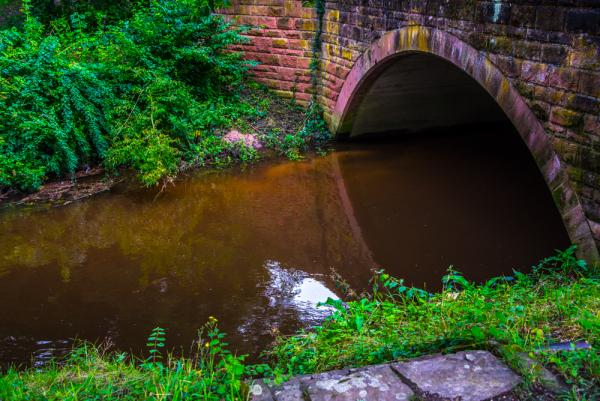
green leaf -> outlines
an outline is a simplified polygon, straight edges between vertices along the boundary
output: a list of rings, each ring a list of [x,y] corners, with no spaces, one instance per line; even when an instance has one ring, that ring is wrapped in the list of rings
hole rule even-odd
[[[484,340],[486,337],[484,333],[480,327],[478,326],[473,326],[471,329],[471,333],[473,336],[475,340],[480,341]]]

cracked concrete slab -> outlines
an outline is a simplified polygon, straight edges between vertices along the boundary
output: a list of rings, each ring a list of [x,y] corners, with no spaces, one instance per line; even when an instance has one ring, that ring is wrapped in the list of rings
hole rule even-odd
[[[485,401],[509,393],[521,382],[521,378],[488,351],[466,351],[454,354],[429,356],[412,360],[407,362],[376,365],[355,369],[347,369],[294,377],[289,381],[277,386],[270,387],[261,381],[254,382],[250,389],[253,401],[410,401],[417,396],[425,396],[425,399],[472,401]]]
[[[258,380],[253,382],[250,386],[250,397],[252,401],[274,401],[274,399],[270,389],[262,380]]]
[[[315,375],[310,381],[306,382],[306,392],[311,401],[409,401],[414,395],[413,391],[401,381],[397,374],[393,372],[389,366],[385,365],[380,365],[363,369],[351,371],[349,373],[333,372]]]
[[[490,353],[486,351],[467,351],[454,354],[421,358],[407,362],[392,364],[393,369],[411,382],[422,392],[451,400],[459,399],[463,401],[484,401],[512,391],[521,381],[520,377]]]

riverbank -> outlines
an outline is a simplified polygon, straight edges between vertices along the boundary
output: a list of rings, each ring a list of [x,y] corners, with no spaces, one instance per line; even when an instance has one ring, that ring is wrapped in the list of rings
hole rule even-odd
[[[199,169],[219,169],[241,164],[249,164],[281,157],[293,160],[300,160],[305,153],[319,150],[328,145],[326,141],[319,142],[318,150],[310,139],[302,136],[302,130],[310,116],[305,108],[288,99],[277,96],[260,84],[250,83],[250,88],[246,90],[242,96],[244,101],[256,108],[256,114],[237,120],[235,125],[228,128],[216,130],[211,150],[202,161],[195,163],[181,163],[175,173],[157,185],[176,185],[178,175],[191,173]],[[125,180],[135,180],[135,170],[123,168],[108,171],[103,165],[94,165],[78,171],[69,177],[51,180],[45,183],[35,192],[25,192],[12,188],[0,188],[0,206],[42,204],[65,205],[109,190],[115,185]]]
[[[258,159],[258,142],[291,158],[297,158],[302,150],[327,140],[329,135],[318,106],[314,105],[305,110],[288,102],[283,113],[277,113],[277,100],[252,80],[248,70],[257,63],[230,49],[233,45],[246,43],[248,27],[238,27],[212,11],[225,3],[196,0],[185,2],[166,0],[143,7],[134,3],[102,11],[83,5],[50,10],[30,2],[22,3],[22,23],[0,30],[0,66],[3,72],[0,89],[0,118],[3,122],[0,139],[0,198],[20,197],[14,192],[33,193],[49,182],[73,181],[84,172],[101,167],[113,174],[123,169],[135,171],[135,177],[145,186],[166,185],[182,172],[198,166],[223,166],[238,161],[245,163]],[[49,198],[56,198],[61,190],[78,192],[64,182],[59,185],[51,185]],[[258,141],[236,140],[260,137]]]
[[[527,274],[515,272],[511,277],[496,278],[481,284],[473,284],[453,270],[444,279],[444,290],[436,294],[405,287],[401,281],[380,273],[374,277],[372,293],[359,296],[349,294],[347,302],[329,301],[337,309],[324,324],[316,328],[278,339],[272,348],[266,351],[271,365],[245,365],[243,356],[234,356],[227,349],[224,334],[218,331],[216,318],[210,319],[187,358],[169,356],[163,351],[166,338],[176,333],[153,332],[148,340],[148,359],[139,359],[131,354],[111,351],[106,347],[85,344],[75,349],[68,358],[40,369],[11,370],[0,378],[0,400],[27,399],[71,400],[100,398],[106,400],[170,399],[229,400],[248,399],[249,393],[248,380],[267,376],[278,384],[293,375],[317,372],[344,367],[356,367],[383,362],[400,361],[438,352],[446,353],[464,350],[485,349],[495,354],[523,378],[516,394],[520,400],[543,399],[593,400],[598,398],[600,363],[600,275],[583,261],[576,259],[572,248],[541,262]],[[561,380],[559,396],[544,387],[545,368]],[[550,345],[563,342],[585,344],[583,348],[561,349]]]

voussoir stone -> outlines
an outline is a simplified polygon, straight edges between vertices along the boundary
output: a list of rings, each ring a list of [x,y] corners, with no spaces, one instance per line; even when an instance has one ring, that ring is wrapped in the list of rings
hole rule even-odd
[[[454,354],[426,357],[402,363],[391,364],[394,370],[414,384],[420,391],[446,399],[466,401],[483,401],[510,392],[520,383],[520,378],[510,369],[489,352],[485,351],[467,351]]]

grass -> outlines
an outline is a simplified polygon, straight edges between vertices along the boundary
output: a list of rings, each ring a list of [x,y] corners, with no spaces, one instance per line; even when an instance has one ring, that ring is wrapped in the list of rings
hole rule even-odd
[[[126,353],[110,353],[100,347],[84,344],[73,350],[66,360],[46,366],[41,370],[32,369],[24,371],[12,369],[0,378],[0,400],[54,400],[58,401],[91,400],[239,400],[247,399],[248,389],[242,378],[248,375],[248,368],[244,364],[244,357],[231,354],[223,340],[224,335],[216,327],[216,319],[211,319],[200,332],[193,357],[186,358],[169,355],[163,357],[161,350],[164,333],[160,328],[154,329],[149,339],[150,357],[142,360]]]
[[[444,278],[444,291],[434,294],[405,286],[403,282],[382,272],[375,274],[371,293],[358,296],[350,293],[350,302],[329,301],[337,310],[319,327],[278,339],[273,348],[267,351],[272,365],[246,365],[243,356],[231,355],[213,317],[201,331],[192,357],[163,356],[164,330],[156,328],[148,339],[149,357],[143,360],[125,353],[112,353],[86,343],[75,349],[67,359],[38,369],[10,370],[0,378],[0,400],[248,400],[247,379],[267,376],[279,381],[288,375],[322,371],[349,366],[359,366],[394,360],[404,360],[426,354],[471,349],[488,349],[497,354],[524,377],[524,384],[520,390],[522,398],[539,400],[542,367],[555,372],[567,386],[555,399],[578,400],[594,400],[600,397],[600,356],[597,351],[600,346],[600,276],[596,270],[574,256],[573,247],[541,262],[527,274],[516,272],[510,277],[499,277],[482,284],[473,284],[451,268]],[[545,349],[549,344],[562,341],[586,341],[593,348],[558,352]],[[534,364],[524,364],[521,355],[527,355],[534,360]]]
[[[571,400],[591,400],[600,398],[600,357],[597,351],[600,346],[600,277],[596,270],[574,256],[575,248],[571,248],[544,260],[529,274],[515,272],[513,276],[496,278],[479,285],[470,282],[453,269],[444,278],[444,290],[436,295],[407,287],[402,282],[380,271],[374,278],[372,295],[358,297],[351,302],[328,301],[337,310],[322,326],[288,337],[282,337],[269,353],[277,369],[294,374],[310,373],[350,366],[359,366],[395,360],[403,360],[438,352],[451,352],[464,349],[489,349],[502,357],[516,370],[525,376],[526,387],[532,388],[541,383],[541,365],[526,366],[520,356],[529,355],[560,375],[569,388]],[[593,348],[588,350],[553,352],[542,350],[553,342],[586,340]]]

